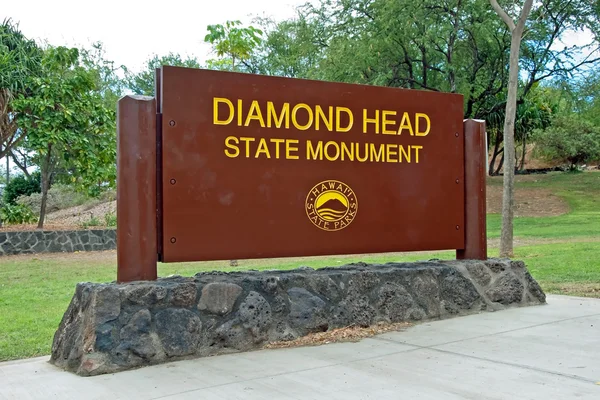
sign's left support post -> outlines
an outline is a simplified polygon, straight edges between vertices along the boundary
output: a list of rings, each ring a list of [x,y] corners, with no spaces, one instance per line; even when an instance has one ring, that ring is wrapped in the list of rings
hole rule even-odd
[[[139,280],[155,280],[157,276],[157,169],[156,101],[153,97],[140,96],[125,96],[119,100],[117,112],[117,275],[117,282],[127,282]]]

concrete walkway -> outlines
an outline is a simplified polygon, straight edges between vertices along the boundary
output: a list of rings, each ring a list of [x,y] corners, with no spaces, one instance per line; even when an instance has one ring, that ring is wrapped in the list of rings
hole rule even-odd
[[[59,370],[47,363],[47,357],[0,364],[0,399],[259,399],[264,400],[315,399],[478,399],[600,399],[600,300],[548,295],[548,305],[475,315],[421,324],[402,332],[389,333],[357,343],[344,343],[313,347],[250,352],[178,362],[110,375],[84,378]]]

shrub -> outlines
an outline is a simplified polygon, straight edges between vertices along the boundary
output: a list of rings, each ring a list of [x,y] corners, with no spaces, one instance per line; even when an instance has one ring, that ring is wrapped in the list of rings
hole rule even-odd
[[[576,117],[556,117],[549,128],[535,131],[534,136],[536,143],[536,152],[544,158],[551,160],[558,160],[567,161],[570,165],[570,170],[576,170],[578,165],[584,163],[600,158],[600,128]]]
[[[87,221],[82,222],[81,225],[82,228],[87,229],[91,227],[96,227],[101,226],[101,223],[99,219],[92,214],[91,213],[90,219]]]
[[[47,206],[47,213],[84,204],[88,199],[86,195],[76,191],[75,189],[69,186],[56,184],[56,185],[51,187],[48,193]],[[28,206],[33,210],[39,211],[41,206],[41,193],[35,193],[28,196],[22,196],[17,199],[17,203]]]
[[[106,214],[105,215],[105,223],[106,227],[116,227],[117,225],[117,218],[115,213],[114,212],[110,212]]]
[[[7,185],[4,191],[4,197],[7,204],[12,205],[17,205],[17,199],[21,196],[28,196],[34,193],[41,193],[41,177],[39,172],[34,172],[29,178],[24,175],[20,175],[13,178]]]
[[[37,222],[38,218],[29,207],[20,204],[14,205],[10,204],[6,204],[0,211],[0,216],[5,224],[26,224],[33,223]]]

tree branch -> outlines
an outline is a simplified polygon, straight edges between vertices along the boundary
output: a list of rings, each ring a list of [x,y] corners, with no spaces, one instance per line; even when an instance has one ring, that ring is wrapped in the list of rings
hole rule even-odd
[[[506,24],[511,32],[516,28],[514,21],[511,18],[501,7],[498,3],[497,0],[490,0],[490,2],[492,6],[496,12],[502,19]]]
[[[22,164],[21,163],[15,155],[13,151],[10,151],[10,155],[12,158],[17,167],[22,170],[22,172],[28,177],[26,178],[30,178],[30,175],[27,169],[26,163]]]
[[[525,24],[529,15],[533,4],[533,0],[525,0],[523,7],[521,11],[517,25],[515,29],[517,29],[522,35],[523,29],[524,31]],[[496,0],[490,0],[493,1],[497,4]]]

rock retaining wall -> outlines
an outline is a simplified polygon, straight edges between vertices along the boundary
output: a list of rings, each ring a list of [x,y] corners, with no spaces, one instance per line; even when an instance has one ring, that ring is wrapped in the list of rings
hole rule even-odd
[[[340,267],[315,270],[304,268],[288,271],[253,271],[230,273],[200,273],[191,278],[177,277],[163,278],[156,281],[115,284],[80,283],[54,337],[51,360],[53,364],[81,375],[95,375],[186,358],[191,358],[261,348],[266,342],[291,340],[307,334],[350,325],[368,326],[380,322],[419,321],[545,303],[545,295],[526,269],[523,262],[496,259],[484,262],[474,261],[437,261],[414,263],[391,263],[383,265],[354,264]]]
[[[7,255],[41,253],[71,252],[78,251],[91,251],[112,250],[116,248],[116,230],[112,229],[105,229],[101,230],[50,231],[26,231],[0,232],[0,255]]]

